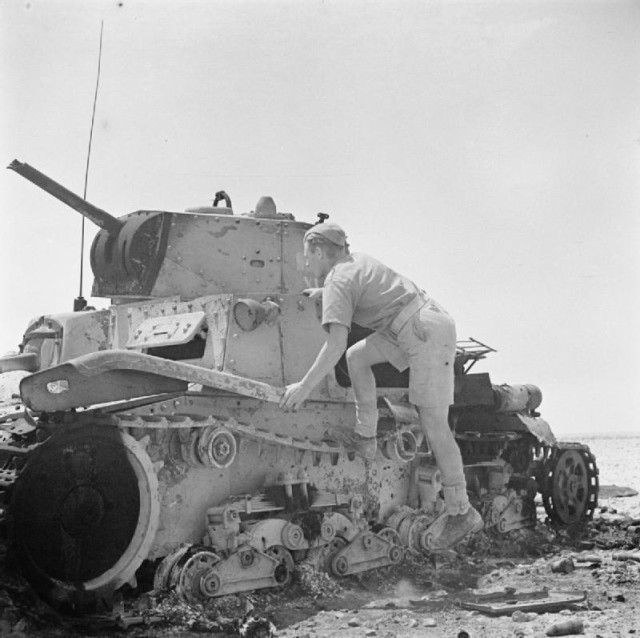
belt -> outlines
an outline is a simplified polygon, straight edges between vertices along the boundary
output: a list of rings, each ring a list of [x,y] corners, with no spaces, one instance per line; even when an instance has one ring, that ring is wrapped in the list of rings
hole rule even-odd
[[[402,308],[396,316],[390,325],[389,328],[392,333],[397,336],[398,334],[412,316],[417,312],[427,303],[427,298],[422,294],[420,293],[415,297]]]

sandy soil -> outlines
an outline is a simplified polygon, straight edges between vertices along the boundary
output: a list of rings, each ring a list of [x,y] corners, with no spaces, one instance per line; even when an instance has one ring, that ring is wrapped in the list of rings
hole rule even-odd
[[[624,515],[624,498],[604,499],[592,522],[574,529],[556,530],[541,522],[536,529],[510,533],[509,538],[494,539],[482,532],[456,551],[430,557],[409,555],[399,568],[387,568],[336,581],[321,573],[299,570],[295,582],[284,591],[267,590],[244,596],[230,596],[193,607],[181,603],[174,597],[150,592],[136,596],[126,593],[119,609],[129,627],[118,629],[114,616],[62,617],[39,601],[17,575],[5,567],[0,585],[0,635],[49,637],[72,636],[231,636],[276,636],[303,638],[330,637],[352,638],[368,636],[391,637],[507,637],[544,636],[555,623],[572,620],[581,622],[583,636],[603,637],[640,634],[640,520]],[[465,608],[482,591],[504,592],[507,587],[515,589],[505,599],[546,589],[585,599],[562,610],[531,612],[518,610],[503,617]],[[573,571],[554,573],[551,566],[564,557],[573,561]],[[632,554],[638,560],[616,560],[622,552]],[[149,624],[136,623],[146,618]]]

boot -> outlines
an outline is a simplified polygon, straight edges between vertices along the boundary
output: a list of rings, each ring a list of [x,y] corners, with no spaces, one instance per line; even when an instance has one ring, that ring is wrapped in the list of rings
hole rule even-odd
[[[433,524],[433,530],[429,530],[430,534],[429,547],[430,551],[436,552],[448,549],[452,547],[467,537],[478,532],[485,526],[482,518],[478,511],[470,506],[466,513],[457,515],[445,514]]]
[[[376,437],[364,437],[357,433],[334,429],[327,432],[327,438],[334,440],[354,452],[358,456],[371,461],[376,459],[377,442]]]

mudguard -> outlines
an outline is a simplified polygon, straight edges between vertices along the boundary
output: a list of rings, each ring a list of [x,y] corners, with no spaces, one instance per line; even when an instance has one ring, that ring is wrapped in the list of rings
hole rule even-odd
[[[203,368],[196,365],[164,359],[146,354],[121,350],[111,350],[84,355],[24,378],[19,385],[22,399],[29,408],[38,412],[53,412],[161,393],[186,391],[188,384],[194,383],[266,401],[279,402],[284,389],[221,371]]]

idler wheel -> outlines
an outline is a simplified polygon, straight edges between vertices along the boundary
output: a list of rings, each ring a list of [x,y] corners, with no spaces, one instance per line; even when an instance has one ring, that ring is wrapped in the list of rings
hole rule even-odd
[[[293,550],[300,549],[304,543],[304,533],[301,527],[293,523],[289,522],[282,528],[281,535],[282,544],[286,547]]]
[[[234,462],[237,452],[237,442],[232,432],[225,427],[221,427],[209,428],[203,433],[200,445],[202,450],[201,455],[203,459],[209,466],[222,469],[228,467]]]
[[[25,576],[43,597],[55,604],[79,607],[90,605],[100,598],[108,598],[115,589],[134,579],[135,572],[147,555],[157,528],[159,512],[159,501],[157,479],[150,460],[142,445],[130,436],[111,426],[84,426],[54,434],[31,455],[25,468],[16,482],[9,506],[9,530],[11,545]]]
[[[551,520],[568,525],[591,517],[597,503],[598,479],[598,473],[594,458],[586,448],[577,449],[559,449],[554,451],[545,468],[545,483],[542,495],[545,509]]]
[[[210,571],[221,559],[213,552],[209,550],[203,550],[196,553],[191,556],[184,565],[181,570],[178,584],[176,588],[178,594],[185,602],[192,603],[200,602],[216,595],[220,588],[220,581],[218,576]]]
[[[332,563],[332,573],[337,576],[344,576],[348,571],[350,566],[347,557],[343,556],[335,557]]]
[[[328,542],[332,541],[335,538],[336,532],[334,525],[328,521],[323,521],[321,525],[320,531],[320,535],[323,541]]]

